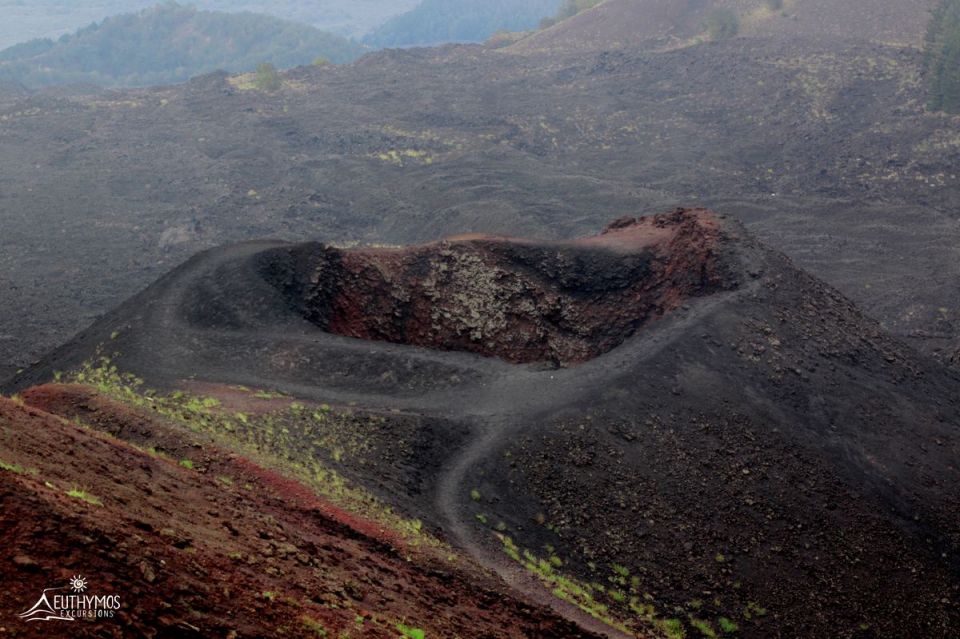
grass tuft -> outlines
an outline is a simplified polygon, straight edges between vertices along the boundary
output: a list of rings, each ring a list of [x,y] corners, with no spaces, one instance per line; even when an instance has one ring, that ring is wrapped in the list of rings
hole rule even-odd
[[[418,628],[409,627],[403,624],[397,624],[396,629],[405,637],[412,639],[425,639],[425,632]]]
[[[327,631],[320,622],[306,615],[301,617],[301,622],[304,627],[312,631],[321,637],[327,637]]]
[[[87,488],[85,487],[74,486],[71,490],[67,491],[68,496],[82,500],[92,505],[103,506],[103,503],[98,498],[87,492]]]
[[[711,639],[715,639],[717,635],[709,622],[692,618],[689,623],[702,634],[702,635]]]
[[[722,632],[727,633],[734,633],[739,631],[739,626],[726,617],[722,617],[718,619],[718,624]]]

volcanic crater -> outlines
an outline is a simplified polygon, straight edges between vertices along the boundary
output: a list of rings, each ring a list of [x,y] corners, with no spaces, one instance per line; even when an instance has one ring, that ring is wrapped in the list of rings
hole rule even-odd
[[[213,466],[214,449],[248,454],[335,499],[344,484],[363,489],[360,502],[398,513],[498,578],[499,588],[545,610],[528,619],[550,628],[477,630],[469,636],[511,637],[662,636],[653,615],[670,615],[685,634],[736,624],[743,637],[947,637],[958,624],[958,413],[957,373],[899,343],[840,294],[758,241],[734,218],[685,208],[658,216],[620,219],[596,236],[566,242],[465,235],[411,248],[349,250],[268,240],[224,246],[197,254],[0,389],[53,411],[31,387],[64,377],[153,415],[175,420],[169,427],[187,437],[170,458],[146,463],[174,470],[211,483],[226,494],[172,492],[200,502],[183,526],[210,509],[206,495],[235,504],[231,490],[251,498],[249,513],[265,508],[241,471]],[[221,518],[247,518],[246,511],[224,509],[192,544],[199,557],[236,567],[222,539],[262,558],[248,565],[252,590],[303,592],[293,619],[308,612],[338,631],[356,618],[300,602],[321,592],[305,563],[263,554],[261,528],[225,534]],[[69,486],[89,486],[108,508],[142,501],[150,518],[154,498],[116,494],[109,477],[55,474],[62,464],[17,454],[1,460],[25,471],[9,475],[45,499],[66,500]],[[445,594],[433,608],[452,615],[418,615],[422,601],[402,589],[393,601],[372,591],[360,605],[389,619],[408,613],[431,636],[455,636],[465,618]],[[553,596],[556,578],[615,585],[573,602]],[[207,637],[227,634],[214,610],[201,620],[185,608],[177,610]],[[128,432],[71,410],[65,413],[123,440]],[[58,567],[74,568],[49,548],[33,554]],[[288,540],[312,530],[283,519]],[[24,573],[24,563],[0,556],[0,569]],[[137,587],[139,557],[120,587]],[[37,431],[35,424],[1,425],[15,434]],[[6,599],[0,608],[18,612],[31,603]],[[625,625],[606,625],[579,604]],[[133,433],[134,445],[167,447]],[[335,583],[349,566],[340,571],[316,573]],[[39,527],[7,533],[26,540]],[[368,624],[368,637],[394,628]],[[322,599],[341,607],[351,594]],[[638,619],[636,601],[653,611]],[[12,501],[13,513],[30,506]]]
[[[516,363],[542,363],[560,367],[582,363],[615,348],[644,325],[681,306],[686,299],[734,288],[718,246],[721,235],[717,218],[705,209],[678,209],[670,213],[636,219],[627,217],[614,221],[598,236],[564,241],[541,241],[486,235],[465,235],[415,247],[344,250],[315,242],[265,251],[258,260],[261,274],[301,316],[328,333],[355,338],[419,346],[445,351],[465,351]]]

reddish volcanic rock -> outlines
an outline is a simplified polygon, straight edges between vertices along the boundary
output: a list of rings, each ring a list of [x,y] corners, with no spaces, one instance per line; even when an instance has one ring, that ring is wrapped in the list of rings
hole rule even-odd
[[[705,209],[679,209],[669,214],[616,220],[601,235],[568,241],[542,241],[482,235],[460,236],[425,245],[396,249],[341,250],[316,243],[268,251],[261,262],[262,272],[308,320],[331,333],[356,338],[475,353],[516,363],[545,362],[561,366],[582,363],[616,347],[643,325],[679,307],[684,300],[731,288],[718,248],[722,235],[720,221]]]
[[[595,637],[544,609],[518,599],[515,593],[467,561],[450,562],[448,551],[410,545],[397,533],[328,502],[304,486],[235,453],[225,451],[205,437],[182,429],[154,412],[132,409],[85,387],[49,385],[23,392],[24,407],[0,396],[0,494],[0,571],[6,583],[0,590],[0,635],[23,638],[78,638],[286,637],[308,639],[319,636],[394,639],[399,621],[422,628],[428,637],[463,637],[571,639]],[[122,607],[110,618],[35,623],[19,618],[47,588],[62,588],[74,574],[89,578],[93,596],[119,595]],[[82,491],[88,498],[74,497],[67,491]],[[185,467],[180,460],[191,459],[196,466]]]

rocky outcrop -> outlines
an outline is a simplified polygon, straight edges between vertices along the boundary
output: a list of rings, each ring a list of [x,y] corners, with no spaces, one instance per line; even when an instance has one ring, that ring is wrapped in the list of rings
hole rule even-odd
[[[732,288],[718,246],[722,236],[721,223],[710,211],[679,209],[669,214],[617,220],[598,236],[568,241],[549,242],[481,235],[456,237],[430,244],[400,249],[343,250],[316,243],[270,250],[261,257],[262,273],[306,319],[328,332],[354,338],[414,345],[448,351],[466,351],[518,363],[543,362],[559,366],[582,363],[616,347],[643,325],[675,309],[686,299]]]

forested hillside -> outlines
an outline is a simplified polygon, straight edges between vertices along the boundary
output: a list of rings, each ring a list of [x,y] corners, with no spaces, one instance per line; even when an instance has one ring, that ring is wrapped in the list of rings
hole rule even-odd
[[[219,69],[230,71],[253,70],[260,62],[269,62],[280,68],[307,64],[321,56],[337,64],[351,61],[363,54],[364,48],[343,38],[303,25],[260,14],[203,11],[171,2],[134,14],[121,14],[57,40],[39,39],[17,45],[0,52],[0,83],[20,83],[30,88],[69,83],[83,82],[106,86],[134,86],[185,81],[192,77]]]
[[[198,9],[235,12],[246,11],[266,14],[307,24],[344,37],[359,38],[391,17],[407,11],[417,5],[420,0],[190,0]],[[0,49],[25,41],[38,38],[56,38],[113,15],[138,11],[157,4],[158,0],[0,0]]]
[[[960,0],[942,0],[933,11],[926,38],[929,93],[928,106],[934,110],[940,110],[950,113],[960,113]]]
[[[498,30],[503,29],[514,31],[534,29],[544,17],[555,14],[562,0],[425,0],[410,12],[392,18],[365,38],[364,42],[377,47],[396,47],[434,44],[444,42],[477,42],[485,40]]]

